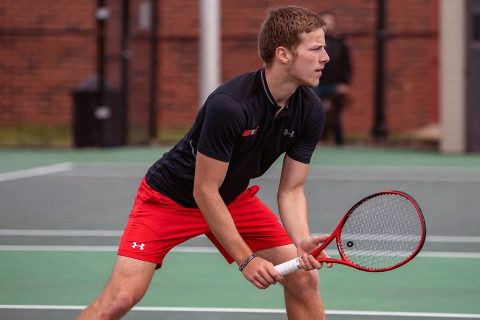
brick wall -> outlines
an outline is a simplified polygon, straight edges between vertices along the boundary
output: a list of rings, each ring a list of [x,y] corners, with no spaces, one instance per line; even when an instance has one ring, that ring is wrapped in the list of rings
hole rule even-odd
[[[256,54],[256,33],[265,13],[264,8],[271,4],[285,4],[292,3],[304,6],[317,11],[334,11],[338,14],[339,24],[351,48],[354,71],[352,86],[353,102],[344,114],[346,134],[368,136],[373,124],[373,118],[375,79],[375,47],[376,1],[366,0],[342,0],[332,1],[222,1],[223,71],[223,78],[228,79],[236,74],[257,68],[261,64]],[[417,0],[401,1],[389,0],[387,7],[387,26],[391,35],[387,43],[386,56],[388,77],[386,87],[386,119],[391,132],[403,132],[438,121],[437,91],[438,81],[437,69],[438,23],[438,0]]]
[[[80,82],[94,73],[96,66],[95,9],[96,1],[44,0],[8,0],[0,2],[0,125],[8,123],[38,123],[46,125],[71,124],[72,104],[70,92]],[[316,11],[333,10],[337,12],[341,29],[346,36],[353,54],[354,72],[352,87],[353,103],[345,114],[346,134],[368,136],[372,126],[374,101],[376,0],[307,0],[303,1],[221,0],[222,21],[222,80],[259,68],[262,64],[257,54],[257,32],[268,6],[290,3],[308,7]],[[438,31],[438,0],[389,0],[387,23],[390,35],[387,45],[387,70],[388,76],[386,100],[388,126],[392,131],[400,132],[438,121],[437,91],[438,87],[437,57]],[[173,1],[159,1],[159,28],[157,101],[159,130],[171,128],[185,128],[192,122],[198,109],[199,93],[199,5],[197,0]],[[132,56],[130,63],[129,94],[130,118],[143,117],[138,121],[147,124],[149,81],[148,31],[137,30],[138,22],[136,8],[142,0],[132,0],[130,45]],[[118,57],[120,1],[107,1],[113,13],[109,25],[108,80],[115,88],[120,86],[120,61]]]
[[[93,68],[94,54],[94,45],[91,41],[93,18],[93,4],[89,1],[81,2],[64,0],[60,1],[16,1],[9,0],[0,2],[0,124],[34,122],[47,125],[69,122],[70,118],[70,90],[77,84],[79,77],[91,73]]]
[[[189,125],[193,121],[199,106],[199,6],[198,1],[162,1],[159,18],[160,54],[158,98],[159,120],[158,125],[160,130],[167,128],[181,128]]]

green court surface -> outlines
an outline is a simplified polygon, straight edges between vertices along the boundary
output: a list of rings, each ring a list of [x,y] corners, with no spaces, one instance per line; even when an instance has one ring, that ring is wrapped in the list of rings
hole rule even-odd
[[[329,309],[393,311],[473,313],[480,313],[479,294],[480,270],[480,259],[453,259],[420,257],[401,269],[384,273],[366,273],[342,266],[321,270],[321,287],[325,302]],[[5,252],[0,252],[0,300],[2,304],[55,305],[86,305],[101,289],[108,276],[115,257],[114,252]],[[227,265],[219,255],[214,253],[177,253],[171,253],[166,260],[163,270],[157,273],[149,290],[140,305],[146,306],[241,308],[282,308],[282,294],[280,285],[264,290],[258,290],[244,280],[234,266]]]
[[[363,166],[382,166],[386,165],[399,166],[432,166],[475,167],[480,168],[480,154],[457,155],[453,154],[441,154],[431,151],[406,150],[398,149],[355,147],[338,148],[327,146],[319,146],[312,159],[312,165]],[[64,162],[142,162],[150,163],[158,159],[165,152],[170,148],[166,147],[151,147],[96,149],[49,149],[45,150],[19,149],[0,149],[0,172],[23,169]]]
[[[313,233],[328,232],[336,225],[346,209],[362,196],[386,188],[406,191],[414,196],[421,205],[427,221],[427,239],[423,250],[417,258],[399,269],[383,273],[366,273],[340,265],[320,270],[320,285],[329,320],[399,319],[480,319],[480,221],[477,216],[480,205],[480,155],[443,155],[428,151],[354,147],[338,148],[320,146],[314,156],[306,190],[310,210],[309,221]],[[168,147],[148,148],[131,148],[66,150],[0,150],[0,319],[71,319],[102,290],[115,260],[115,249],[139,182],[146,169],[166,151]],[[148,292],[137,308],[125,319],[211,320],[215,319],[242,320],[285,319],[282,289],[280,285],[264,290],[257,289],[243,278],[234,265],[228,265],[204,238],[199,238],[168,255],[162,269],[156,273]],[[253,182],[262,186],[260,197],[275,211],[275,193],[278,182],[279,161],[265,176]]]

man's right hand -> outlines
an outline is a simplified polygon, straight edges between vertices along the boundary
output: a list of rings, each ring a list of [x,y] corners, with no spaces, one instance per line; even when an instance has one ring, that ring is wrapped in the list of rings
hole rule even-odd
[[[274,284],[278,282],[282,283],[284,279],[283,278],[274,267],[272,263],[262,258],[257,256],[247,264],[247,266],[243,269],[242,273],[244,277],[259,289],[265,289]]]

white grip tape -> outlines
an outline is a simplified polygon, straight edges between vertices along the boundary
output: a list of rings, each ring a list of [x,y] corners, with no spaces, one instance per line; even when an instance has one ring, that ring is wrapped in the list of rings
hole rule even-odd
[[[275,266],[275,268],[282,276],[298,270],[301,269],[300,266],[300,257],[299,259],[298,257],[280,264]]]

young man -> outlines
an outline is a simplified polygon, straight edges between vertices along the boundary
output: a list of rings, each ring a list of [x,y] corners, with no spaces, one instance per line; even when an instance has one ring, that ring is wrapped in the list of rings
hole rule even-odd
[[[324,112],[319,99],[309,87],[317,87],[323,69],[329,58],[325,50],[324,23],[318,14],[303,8],[290,6],[270,10],[259,33],[259,52],[266,68],[236,78],[221,86],[211,94],[200,111],[191,129],[183,139],[150,168],[142,182],[119,247],[117,260],[108,283],[99,297],[81,313],[78,319],[118,319],[130,310],[144,295],[156,269],[160,268],[164,257],[173,247],[197,235],[206,234],[229,262],[236,262],[244,277],[257,287],[263,289],[280,281],[284,287],[286,308],[289,319],[324,319],[324,310],[318,287],[318,274],[309,270],[319,269],[322,265],[306,253],[317,247],[328,236],[310,237],[307,219],[307,207],[304,190],[309,161],[323,130]],[[250,179],[262,175],[280,155],[285,153],[278,192],[278,207],[283,226],[279,223],[275,214],[263,204],[256,195],[258,186],[248,187]],[[297,256],[302,256],[302,271],[295,272],[284,277],[280,276],[273,266]]]

